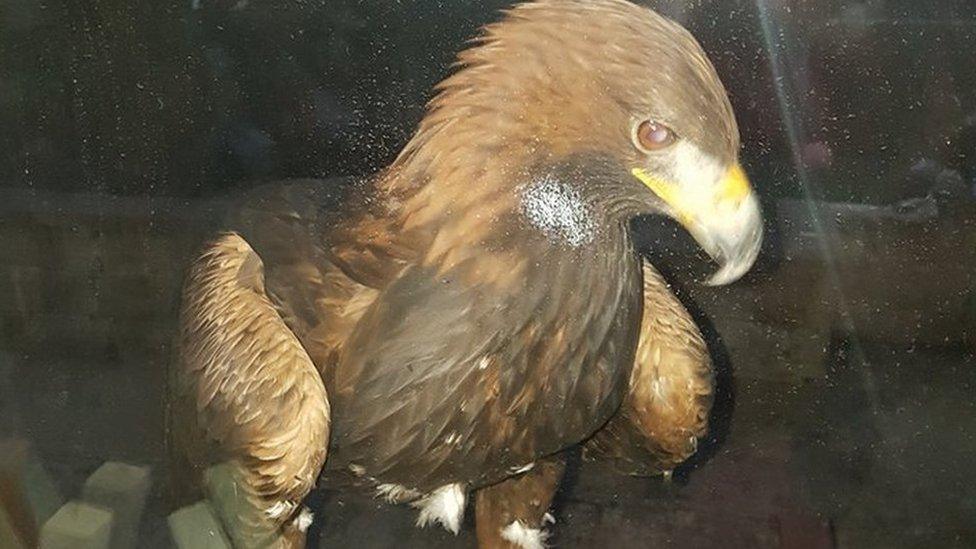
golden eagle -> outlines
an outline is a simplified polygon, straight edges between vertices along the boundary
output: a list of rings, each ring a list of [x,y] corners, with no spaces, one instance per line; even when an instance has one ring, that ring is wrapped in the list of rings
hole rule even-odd
[[[758,203],[737,160],[740,139],[730,102],[711,63],[688,31],[652,11],[621,0],[540,0],[515,6],[458,57],[457,71],[440,83],[421,123],[393,164],[375,176],[344,186],[309,180],[267,185],[243,198],[225,225],[196,258],[185,282],[177,360],[171,376],[171,437],[192,483],[213,463],[232,463],[244,506],[225,517],[236,545],[301,544],[310,518],[302,503],[321,471],[344,471],[390,500],[419,508],[418,524],[438,523],[457,533],[469,493],[476,499],[477,535],[481,546],[541,547],[549,505],[562,473],[562,452],[583,442],[589,455],[606,458],[631,475],[665,473],[692,454],[707,425],[714,377],[699,331],[660,275],[635,252],[628,223],[637,215],[660,214],[675,218],[721,266],[711,283],[733,282],[751,266],[759,250],[762,230]]]

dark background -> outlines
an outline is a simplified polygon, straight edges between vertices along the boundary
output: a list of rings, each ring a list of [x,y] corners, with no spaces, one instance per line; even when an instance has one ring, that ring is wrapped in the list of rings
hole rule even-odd
[[[556,543],[561,546],[624,545],[783,547],[971,546],[976,543],[976,484],[970,464],[975,449],[976,323],[976,12],[968,1],[671,0],[649,3],[688,26],[709,53],[731,95],[742,134],[744,163],[764,203],[768,241],[754,273],[732,287],[713,289],[697,286],[686,242],[649,220],[637,226],[645,247],[672,278],[707,333],[722,383],[711,440],[674,485],[574,472],[560,502]],[[183,268],[229,198],[267,178],[369,174],[389,162],[407,140],[436,82],[448,74],[454,54],[509,1],[318,1],[198,0],[149,2],[4,0],[0,5],[0,437],[26,438],[67,499],[77,497],[82,481],[106,459],[151,464],[158,475],[144,532],[150,546],[166,546],[165,511],[161,498],[163,384]],[[457,539],[411,528],[412,514],[326,494],[313,540],[328,545],[452,544]]]
[[[415,0],[339,2],[200,1],[125,2],[121,1],[47,2],[6,0],[0,13],[0,123],[3,127],[0,184],[4,187],[108,192],[144,196],[207,196],[260,176],[321,176],[370,172],[388,163],[408,137],[434,84],[446,74],[455,53],[508,3],[501,0],[436,2]],[[970,57],[976,46],[974,9],[964,0],[917,3],[911,0],[854,2],[794,0],[726,1],[665,0],[655,5],[690,28],[702,42],[726,82],[743,131],[744,159],[768,195],[799,195],[790,141],[792,131],[800,150],[811,143],[825,143],[835,171],[858,184],[826,185],[822,192],[836,199],[884,201],[924,191],[905,181],[909,165],[926,157],[954,167],[971,160],[959,139],[967,117],[976,115],[976,79]],[[807,159],[814,166],[818,155],[808,150]]]

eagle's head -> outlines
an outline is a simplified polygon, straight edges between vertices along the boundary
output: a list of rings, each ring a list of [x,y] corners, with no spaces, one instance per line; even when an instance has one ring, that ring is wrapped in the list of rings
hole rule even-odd
[[[390,187],[402,189],[426,180],[437,184],[414,194],[413,213],[422,218],[439,202],[455,215],[492,217],[494,209],[512,207],[509,200],[528,179],[554,174],[586,203],[603,212],[602,222],[648,213],[666,214],[681,223],[722,268],[708,280],[713,284],[731,283],[745,273],[757,257],[763,232],[759,204],[738,161],[739,137],[734,115],[724,87],[699,44],[683,27],[647,9],[622,0],[540,0],[513,7],[500,22],[490,25],[472,47],[459,55],[457,72],[443,81],[415,135],[394,165],[404,177]]]

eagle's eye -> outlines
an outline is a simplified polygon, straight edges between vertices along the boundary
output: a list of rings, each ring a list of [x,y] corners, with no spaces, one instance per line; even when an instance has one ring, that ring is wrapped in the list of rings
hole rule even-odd
[[[636,146],[644,152],[650,152],[660,150],[669,146],[674,142],[676,138],[674,132],[669,128],[663,124],[652,120],[645,120],[636,127],[634,138]]]

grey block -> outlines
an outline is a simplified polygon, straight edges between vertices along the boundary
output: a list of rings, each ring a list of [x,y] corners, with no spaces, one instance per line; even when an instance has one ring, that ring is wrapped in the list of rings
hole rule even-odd
[[[147,495],[151,484],[151,468],[130,465],[117,462],[106,462],[89,477],[85,483],[83,491],[83,499],[90,503],[112,510],[114,514],[114,518],[111,545],[112,549],[130,549],[137,546],[137,538]]]
[[[239,485],[238,470],[235,463],[225,463],[210,467],[204,474],[204,484],[207,497],[217,515],[228,528],[232,528],[237,519],[245,519],[248,509],[246,491]],[[229,533],[233,538],[233,530]]]
[[[204,476],[205,493],[225,528],[226,532],[236,547],[278,547],[283,543],[275,523],[266,516],[264,510],[254,506],[248,496],[247,488],[242,485],[242,472],[238,463],[233,461],[213,466],[205,471]]]
[[[193,505],[182,508],[171,514],[168,518],[169,527],[174,542],[177,549],[230,549],[231,545],[218,520],[213,510],[207,502],[202,501]]]
[[[82,502],[73,501],[66,504],[41,527],[39,547],[43,549],[109,549],[112,523],[112,511]]]

